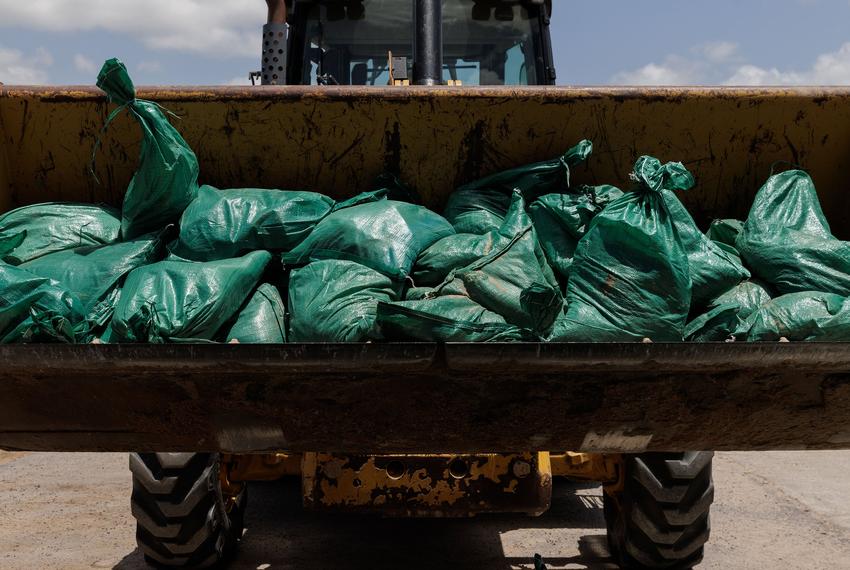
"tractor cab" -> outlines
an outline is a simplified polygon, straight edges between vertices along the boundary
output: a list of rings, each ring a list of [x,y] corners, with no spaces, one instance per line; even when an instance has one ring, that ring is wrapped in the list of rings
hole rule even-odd
[[[549,85],[555,82],[549,31],[550,2],[539,0],[296,0],[290,3],[288,37],[284,47],[283,36],[267,28],[264,39],[262,83],[267,84],[320,85],[366,85],[375,86],[416,84],[481,85]]]

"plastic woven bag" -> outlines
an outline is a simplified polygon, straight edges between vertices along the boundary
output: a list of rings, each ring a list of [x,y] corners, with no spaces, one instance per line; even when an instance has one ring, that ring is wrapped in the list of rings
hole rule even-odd
[[[745,281],[714,299],[708,306],[706,313],[697,317],[693,321],[689,322],[685,330],[685,340],[698,342],[721,341],[729,338],[752,313],[771,300],[771,296],[764,286],[757,282],[751,281]]]
[[[315,261],[331,259],[352,261],[366,266],[397,280],[407,278],[419,254],[440,239],[455,233],[451,225],[439,215],[421,206],[390,200],[380,200],[375,202],[365,203],[334,211],[321,221],[304,241],[290,252],[282,255],[283,264],[298,266]]]
[[[260,285],[240,312],[235,322],[225,336],[227,343],[234,340],[244,344],[274,344],[286,342],[285,306],[278,289],[270,284],[266,283]]]
[[[120,106],[108,117],[107,125],[125,108],[138,123],[143,135],[139,165],[126,191],[122,207],[122,222],[121,229],[123,240],[159,230],[172,223],[176,223],[185,209],[194,198],[198,190],[197,180],[199,171],[198,163],[194,153],[179,133],[169,122],[160,106],[154,102],[136,99],[135,88],[124,64],[116,58],[105,62],[98,76],[97,85],[106,92],[110,100]]]
[[[677,233],[688,255],[689,269],[692,281],[692,304],[697,307],[702,307],[716,297],[750,277],[750,272],[745,269],[737,256],[730,254],[700,231],[690,214],[673,192],[666,190],[662,192],[667,209],[674,221]]]
[[[508,209],[500,227],[482,234],[454,234],[441,239],[423,252],[417,260],[411,277],[416,285],[434,287],[443,282],[453,270],[462,268],[508,245],[518,233],[525,231],[532,223],[531,218],[525,210],[525,203],[519,192],[514,192]],[[542,248],[535,241],[535,253],[546,283],[557,287],[557,281],[547,262]]]
[[[0,262],[0,343],[39,342],[64,342],[71,343],[76,341],[83,321],[84,310],[81,302],[60,284],[47,278],[38,276],[24,269]]]
[[[562,306],[563,299],[543,253],[539,246],[533,224],[524,211],[524,201],[519,191],[514,191],[505,226],[513,229],[515,233],[501,242],[491,253],[460,269],[453,271],[445,281],[435,288],[430,297],[436,297],[457,294],[464,294],[477,304],[501,316],[511,325],[530,330],[543,338],[549,334]]]
[[[290,342],[362,342],[381,338],[374,325],[378,301],[394,301],[398,299],[400,285],[382,273],[355,262],[340,260],[325,260],[314,262],[292,271],[289,282]]]
[[[812,179],[803,170],[789,170],[770,177],[757,194],[741,235],[736,242],[744,260],[754,274],[771,285],[781,294],[808,291],[820,291],[850,297],[850,243],[835,238],[822,211]]]
[[[439,342],[502,342],[534,340],[536,336],[530,331],[508,324],[503,317],[486,309],[469,298],[461,295],[447,295],[438,297],[392,303],[380,302],[377,309],[377,321],[382,335],[386,340],[401,341],[407,340]]]
[[[135,269],[127,276],[112,322],[113,341],[121,342],[164,342],[184,339],[214,340],[222,327],[237,313],[256,286],[271,258],[268,252],[256,251],[239,258],[209,262],[163,261]]]
[[[707,237],[712,240],[729,246],[736,247],[736,242],[738,237],[743,231],[744,222],[733,219],[717,219],[712,222],[707,233]]]
[[[528,204],[544,194],[566,192],[570,185],[570,168],[586,160],[592,151],[592,142],[584,140],[561,156],[551,160],[527,165],[496,173],[458,188],[449,196],[444,215],[459,233],[481,234],[499,228],[509,207],[513,190],[519,190]]]
[[[822,341],[845,342],[850,341],[850,298],[829,293],[813,292],[799,292],[782,296],[772,300],[750,315],[734,334],[737,338],[749,341],[777,341],[784,337],[791,341]]]
[[[218,190],[209,186],[202,186],[196,197],[183,213],[180,222],[180,234],[174,252],[184,258],[200,261],[205,261],[235,257],[254,250],[289,251],[306,238],[318,222],[329,213],[335,202],[331,198],[314,192],[265,189],[238,189]]]
[[[119,286],[124,277],[135,268],[158,261],[162,254],[162,241],[159,236],[151,234],[131,241],[98,247],[90,246],[53,253],[21,265],[21,267],[37,275],[52,279],[68,289],[82,302],[86,312],[90,312],[94,306],[108,297],[111,291]]]
[[[663,190],[687,190],[695,184],[693,178],[680,162],[663,164],[656,159],[644,156],[637,160],[632,177],[637,183],[633,190],[613,202],[594,218],[586,234],[579,243],[572,265],[567,291],[567,311],[559,320],[553,341],[586,342],[639,341],[647,337],[655,341],[681,341],[691,301],[691,282],[687,253],[676,230],[675,222],[667,206]]]
[[[610,203],[622,196],[623,192],[614,186],[602,185],[600,186],[581,186],[568,193],[550,194],[542,196],[529,205],[529,212],[537,233],[539,241],[549,263],[559,277],[566,283],[578,243],[585,234],[592,219]]]
[[[32,260],[51,253],[77,247],[106,245],[116,242],[119,238],[121,222],[117,210],[105,206],[74,203],[59,203],[53,202],[30,205],[12,210],[0,216],[0,255],[4,261],[16,265]]]

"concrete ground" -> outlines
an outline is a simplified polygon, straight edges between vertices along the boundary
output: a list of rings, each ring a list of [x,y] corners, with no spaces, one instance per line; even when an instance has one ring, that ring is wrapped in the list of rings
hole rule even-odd
[[[234,569],[443,569],[452,570],[533,568],[532,555],[540,553],[550,569],[613,569],[607,553],[600,488],[556,481],[556,495],[551,512],[539,518],[491,516],[468,520],[389,520],[311,515],[300,511],[298,484],[255,484],[251,487],[245,539]],[[718,453],[715,462],[716,501],[712,514],[712,534],[703,569],[850,569],[850,452],[772,452],[768,453]],[[84,569],[95,568],[140,569],[146,567],[134,546],[134,526],[129,510],[130,478],[125,454],[0,454],[0,569]]]

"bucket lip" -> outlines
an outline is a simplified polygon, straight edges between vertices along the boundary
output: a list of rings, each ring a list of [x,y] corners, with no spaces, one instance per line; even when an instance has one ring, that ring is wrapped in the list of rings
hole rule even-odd
[[[850,96],[850,86],[740,87],[714,86],[654,87],[632,86],[472,86],[468,87],[426,86],[397,87],[381,86],[138,86],[137,97],[157,101],[251,100],[258,101],[287,100],[337,100],[346,101],[375,98],[398,100],[431,100],[440,98],[463,99],[494,99],[517,98],[545,101],[561,101],[573,99],[670,100],[709,98],[714,99],[755,99],[802,98],[825,99]],[[98,87],[66,85],[46,86],[0,85],[0,97],[36,99],[47,101],[106,101],[106,95]]]

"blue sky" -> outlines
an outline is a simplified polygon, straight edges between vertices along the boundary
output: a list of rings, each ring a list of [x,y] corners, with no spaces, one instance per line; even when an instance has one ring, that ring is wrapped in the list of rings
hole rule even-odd
[[[624,84],[850,84],[850,0],[555,0],[552,34],[560,83],[577,85]],[[215,84],[244,81],[249,70],[258,69],[259,33],[266,14],[262,0],[26,0],[0,0],[0,82],[11,83],[92,84],[102,60],[116,55],[125,61],[138,84]]]

